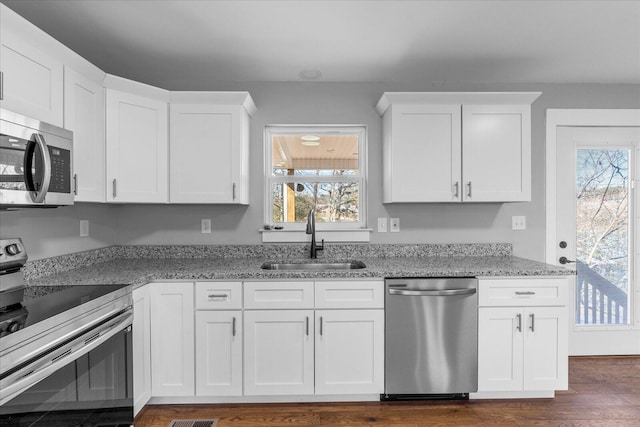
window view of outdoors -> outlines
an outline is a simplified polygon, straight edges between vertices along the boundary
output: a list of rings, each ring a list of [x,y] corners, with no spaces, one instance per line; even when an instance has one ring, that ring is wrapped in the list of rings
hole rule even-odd
[[[630,275],[630,250],[629,155],[629,149],[578,149],[576,167],[576,204],[577,270],[578,274],[577,285],[576,324],[629,324],[628,295]]]
[[[350,223],[359,221],[359,200],[360,182],[359,159],[359,137],[355,135],[274,135],[272,139],[272,175],[277,178],[271,180],[273,221],[279,223],[306,222],[308,213],[311,208],[316,208],[316,222],[321,223]]]

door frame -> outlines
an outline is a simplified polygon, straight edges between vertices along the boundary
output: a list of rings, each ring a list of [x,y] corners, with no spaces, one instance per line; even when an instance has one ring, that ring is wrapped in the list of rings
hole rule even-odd
[[[557,128],[563,126],[608,127],[640,126],[640,109],[546,109],[546,151],[545,155],[546,167],[545,185],[546,203],[545,261],[549,264],[560,265],[555,258],[555,247],[557,240],[556,216],[557,212],[556,199],[556,168]]]

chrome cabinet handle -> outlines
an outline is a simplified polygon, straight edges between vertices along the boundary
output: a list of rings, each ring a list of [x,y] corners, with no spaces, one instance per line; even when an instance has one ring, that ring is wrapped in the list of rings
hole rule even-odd
[[[116,179],[113,179],[112,184],[112,194],[114,199],[116,198],[117,194],[117,188]]]
[[[232,200],[235,200],[236,198],[236,183],[233,183],[232,186]]]
[[[455,190],[454,194],[454,198],[457,199],[459,198],[459,183],[457,180],[454,185]]]
[[[472,183],[470,180],[468,183],[468,197],[472,197]]]
[[[321,337],[323,334],[323,318],[324,317],[320,316],[320,327],[319,332]]]
[[[4,74],[1,70],[0,73],[0,100],[4,100]]]
[[[78,175],[76,174],[74,174],[73,179],[74,195],[78,195]]]
[[[388,288],[388,295],[415,296],[443,296],[466,295],[475,294],[477,290],[473,288],[457,289],[435,290],[427,290],[405,289],[400,289]]]
[[[236,319],[235,315],[232,319],[232,336],[235,337],[236,335]]]
[[[210,300],[216,298],[227,298],[230,296],[227,294],[209,294],[208,297]]]
[[[518,295],[534,295],[537,294],[533,291],[516,291],[515,294]]]
[[[559,258],[560,265],[561,264],[575,263],[577,261],[573,260],[570,260],[567,258],[563,256]]]
[[[535,330],[535,315],[534,313],[530,313],[530,318],[531,322],[530,327],[530,329],[533,333]]]
[[[308,337],[309,333],[309,318],[307,315],[305,322],[305,327],[306,331],[305,333]]]
[[[516,315],[518,322],[516,328],[518,332],[522,332],[522,313],[521,315],[520,313]]]

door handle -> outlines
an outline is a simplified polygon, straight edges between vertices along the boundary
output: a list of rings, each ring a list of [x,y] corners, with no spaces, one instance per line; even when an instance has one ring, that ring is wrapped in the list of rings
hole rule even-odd
[[[459,183],[457,180],[454,185],[455,190],[454,194],[454,198],[457,199],[459,198]]]
[[[534,313],[530,313],[530,318],[531,322],[530,325],[530,329],[533,333],[535,330],[535,315]]]
[[[235,315],[232,319],[232,336],[235,337],[236,335],[236,319]]]
[[[114,199],[116,198],[117,194],[117,188],[116,179],[113,179],[112,184],[112,194]]]
[[[475,294],[477,290],[473,288],[457,289],[433,290],[402,289],[397,289],[391,288],[387,290],[389,295],[412,296],[445,296],[468,295]]]
[[[467,195],[470,199],[472,196],[472,183],[470,180],[467,185],[468,185],[468,193]]]
[[[78,193],[78,175],[74,173],[73,180],[74,195],[77,195]]]
[[[560,265],[561,264],[575,263],[577,261],[573,260],[570,260],[563,256],[559,258]]]
[[[522,314],[518,313],[516,316],[517,320],[517,324],[516,328],[518,332],[522,332]]]
[[[319,319],[320,321],[320,326],[319,331],[321,337],[323,334],[323,318],[321,315]]]
[[[308,337],[309,333],[309,318],[307,315],[305,322],[305,327],[306,331],[305,333]]]
[[[232,200],[235,200],[236,198],[236,183],[233,183],[232,186]]]
[[[25,172],[25,178],[26,184],[33,202],[36,203],[42,203],[45,199],[50,184],[51,176],[51,161],[48,147],[42,135],[34,132],[25,152],[24,164]],[[33,161],[32,157],[35,151],[35,146],[39,147],[42,153],[43,167],[42,185],[41,188],[37,188],[33,180],[33,174],[32,170],[33,166]]]

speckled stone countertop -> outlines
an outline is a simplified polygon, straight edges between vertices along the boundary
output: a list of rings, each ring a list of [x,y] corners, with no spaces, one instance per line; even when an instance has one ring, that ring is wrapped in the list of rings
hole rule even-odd
[[[233,257],[182,256],[177,258],[174,249],[161,250],[157,247],[136,250],[131,247],[119,248],[105,248],[111,253],[107,256],[100,252],[94,257],[85,253],[80,254],[80,265],[67,260],[67,271],[52,271],[48,274],[42,274],[46,267],[35,265],[26,271],[27,285],[45,288],[55,286],[107,284],[129,284],[135,287],[149,282],[166,280],[181,281],[216,280],[305,279],[316,279],[412,277],[554,276],[576,274],[571,270],[509,255],[511,249],[510,245],[502,246],[471,245],[464,247],[445,245],[438,248],[447,250],[439,252],[414,245],[403,245],[384,252],[376,251],[349,251],[349,257],[336,255],[346,255],[344,251],[319,259],[318,262],[344,261],[356,259],[365,263],[367,268],[352,270],[306,271],[300,270],[264,270],[260,268],[263,262],[277,260],[284,262],[309,261],[301,256],[293,258],[289,255],[296,255],[297,247],[258,253],[235,252]],[[39,262],[55,264],[52,259]],[[179,255],[185,255],[184,249]],[[445,256],[436,255],[444,252]]]

